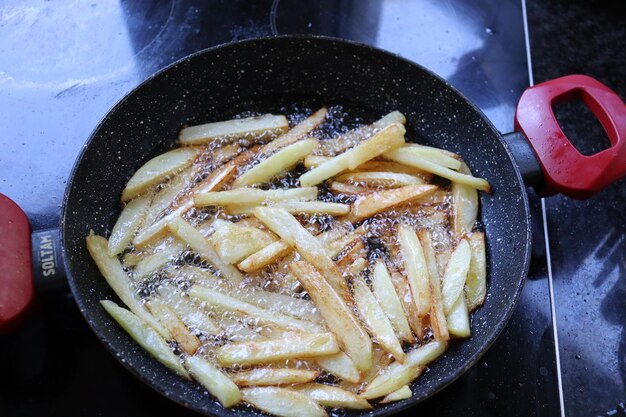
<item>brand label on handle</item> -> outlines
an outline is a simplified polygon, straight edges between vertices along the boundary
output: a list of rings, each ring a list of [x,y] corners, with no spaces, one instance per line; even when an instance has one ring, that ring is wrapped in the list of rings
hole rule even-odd
[[[58,228],[49,230],[37,231],[32,234],[32,255],[35,285],[38,290],[49,290],[66,286],[65,273],[62,263],[60,240]]]

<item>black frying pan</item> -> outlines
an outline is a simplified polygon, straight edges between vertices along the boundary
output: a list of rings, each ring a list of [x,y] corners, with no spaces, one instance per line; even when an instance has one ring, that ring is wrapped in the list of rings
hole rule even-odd
[[[522,288],[529,266],[531,234],[525,179],[546,193],[561,192],[578,198],[587,196],[626,174],[626,109],[623,102],[604,86],[584,76],[566,77],[528,90],[521,99],[516,118],[517,129],[529,137],[528,143],[520,133],[505,135],[509,146],[485,116],[470,102],[438,76],[411,62],[372,47],[327,38],[291,36],[244,41],[205,50],[179,61],[144,82],[117,104],[96,128],[77,161],[66,190],[61,226],[61,247],[69,282],[80,310],[101,341],[127,369],[163,395],[200,413],[227,416],[256,415],[244,406],[226,411],[197,384],[176,376],[134,343],[100,306],[99,299],[117,299],[90,258],[85,246],[85,237],[92,228],[98,234],[106,234],[120,211],[119,194],[134,171],[150,158],[175,146],[180,125],[220,120],[247,110],[270,112],[295,104],[312,107],[322,104],[343,104],[348,111],[370,119],[396,109],[407,115],[408,139],[458,152],[476,175],[488,179],[494,189],[491,195],[481,193],[481,219],[488,241],[489,286],[486,304],[473,315],[471,338],[454,344],[412,387],[412,399],[377,407],[371,415],[389,415],[416,404],[447,386],[475,363],[496,339],[511,315]],[[550,107],[552,102],[579,97],[590,106],[604,126],[614,146],[592,157],[583,157],[571,146],[558,127]],[[6,317],[0,304],[0,323]]]

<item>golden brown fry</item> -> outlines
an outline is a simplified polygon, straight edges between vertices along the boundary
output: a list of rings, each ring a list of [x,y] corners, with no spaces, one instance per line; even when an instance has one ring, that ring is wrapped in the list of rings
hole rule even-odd
[[[146,305],[150,311],[164,327],[168,329],[174,339],[179,345],[183,351],[192,356],[200,346],[200,340],[190,332],[185,325],[170,307],[159,299],[152,299],[147,302]]]
[[[289,265],[290,269],[298,279],[316,305],[331,331],[337,336],[342,348],[354,362],[357,368],[362,371],[368,370],[372,364],[372,345],[371,341],[346,303],[335,291],[319,272],[310,263],[299,261]]]
[[[366,172],[355,172],[339,175],[335,180],[358,186],[372,187],[395,188],[409,185],[424,184],[424,180],[419,177],[406,174],[393,173],[389,172],[368,171]]]
[[[411,201],[425,196],[435,191],[437,187],[433,185],[411,185],[403,187],[389,190],[377,191],[371,194],[357,198],[347,219],[354,223],[371,217],[385,210]]]
[[[261,269],[267,266],[290,253],[293,247],[291,244],[283,240],[275,242],[252,254],[238,264],[239,269],[245,272],[251,273]]]
[[[256,386],[289,385],[296,384],[301,384],[313,381],[319,376],[319,371],[287,368],[257,368],[249,370],[237,372],[230,375],[231,380],[237,385],[241,387]]]

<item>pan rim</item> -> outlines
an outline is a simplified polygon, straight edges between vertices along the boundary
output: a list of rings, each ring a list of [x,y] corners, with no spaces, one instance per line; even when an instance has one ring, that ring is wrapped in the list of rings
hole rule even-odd
[[[65,243],[65,227],[68,217],[68,199],[81,161],[103,125],[117,109],[123,105],[127,100],[163,74],[178,66],[183,65],[197,57],[220,49],[253,43],[264,43],[285,40],[308,42],[315,41],[342,44],[365,49],[371,52],[385,55],[426,72],[450,89],[464,104],[469,106],[486,124],[504,148],[520,188],[519,193],[523,204],[526,238],[521,275],[511,303],[504,311],[493,325],[494,331],[477,352],[465,361],[466,365],[458,368],[438,381],[434,389],[426,395],[418,396],[414,395],[409,399],[381,406],[367,412],[368,416],[392,415],[400,412],[434,396],[452,383],[478,362],[500,336],[510,319],[517,305],[529,271],[532,245],[532,231],[528,196],[522,176],[509,147],[503,139],[501,134],[487,117],[474,103],[442,77],[419,64],[395,53],[355,41],[320,35],[280,35],[254,38],[233,42],[224,43],[200,50],[179,59],[152,74],[118,100],[104,115],[93,129],[74,162],[64,191],[59,229],[63,261],[66,267],[67,280],[79,310],[91,329],[100,341],[115,358],[120,363],[135,376],[163,396],[187,408],[206,415],[206,409],[196,407],[177,392],[163,390],[156,382],[146,377],[117,354],[117,350],[111,345],[108,339],[92,322],[86,311],[85,303],[76,286],[74,276],[71,270]],[[214,410],[219,415],[232,415],[233,410],[222,409]]]

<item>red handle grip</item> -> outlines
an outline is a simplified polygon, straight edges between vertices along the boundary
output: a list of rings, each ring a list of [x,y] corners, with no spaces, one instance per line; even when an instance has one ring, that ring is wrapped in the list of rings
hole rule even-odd
[[[17,326],[33,302],[34,294],[33,273],[31,259],[31,243],[30,224],[25,214],[14,202],[0,193],[0,333],[8,332]]]
[[[515,115],[515,129],[523,133],[530,143],[542,167],[547,187],[542,194],[552,195],[558,192],[571,197],[581,199],[588,198],[626,175],[626,106],[617,94],[601,83],[587,76],[579,75],[571,75],[542,83],[527,89],[520,98]],[[554,104],[577,99],[582,100],[592,111],[602,125],[613,146],[590,156],[582,155],[570,142],[560,127],[553,111]]]

